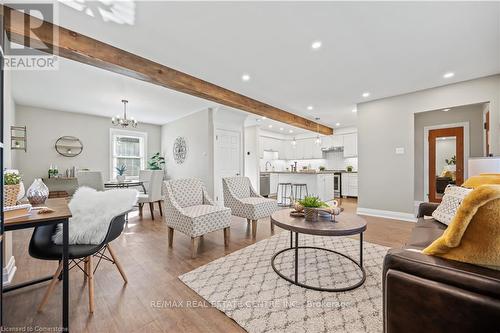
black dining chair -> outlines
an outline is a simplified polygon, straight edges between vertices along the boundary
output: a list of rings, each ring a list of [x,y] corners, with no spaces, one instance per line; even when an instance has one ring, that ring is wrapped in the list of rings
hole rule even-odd
[[[109,243],[121,235],[123,230],[127,212],[116,216],[110,222],[107,233],[103,241],[99,245],[92,244],[87,245],[83,244],[69,245],[69,258],[71,262],[70,269],[77,267],[83,271],[85,280],[87,278],[89,293],[89,312],[94,313],[94,274],[102,260],[108,261],[115,264],[125,283],[129,282],[128,281],[124,271]],[[35,228],[29,244],[29,255],[37,259],[46,260],[60,260],[59,265],[52,279],[38,308],[39,313],[42,310],[60,277],[63,266],[61,259],[62,255],[62,245],[57,245],[52,241],[52,237],[56,229],[56,226],[40,226]],[[94,268],[94,257],[97,257],[97,263]],[[109,253],[110,257],[106,255],[106,249]],[[81,265],[83,262],[83,269]]]

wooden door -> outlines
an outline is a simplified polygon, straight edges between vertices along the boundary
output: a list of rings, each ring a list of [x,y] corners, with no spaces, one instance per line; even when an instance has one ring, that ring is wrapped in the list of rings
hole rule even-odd
[[[447,184],[451,184],[462,185],[464,178],[464,132],[463,127],[453,127],[440,129],[430,130],[428,135],[429,145],[429,195],[429,202],[440,202]]]

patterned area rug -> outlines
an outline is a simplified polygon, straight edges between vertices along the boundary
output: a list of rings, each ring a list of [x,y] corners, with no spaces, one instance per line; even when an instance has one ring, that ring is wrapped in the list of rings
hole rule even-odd
[[[283,232],[268,239],[264,240],[200,267],[179,277],[185,284],[196,292],[212,305],[234,320],[243,328],[249,332],[300,332],[304,333],[325,332],[382,332],[382,263],[388,248],[378,245],[364,242],[363,262],[367,277],[365,283],[357,289],[344,292],[320,292],[296,286],[279,277],[272,268],[270,262],[273,255],[280,250],[290,246],[290,232]],[[362,274],[352,262],[338,255],[323,251],[304,249],[299,251],[299,281],[316,286],[335,288],[358,282]],[[348,255],[357,260],[359,259],[359,240],[343,237],[320,237],[300,234],[299,239],[299,246],[312,246],[328,248]],[[293,251],[287,251],[276,258],[276,267],[286,275],[292,277]]]

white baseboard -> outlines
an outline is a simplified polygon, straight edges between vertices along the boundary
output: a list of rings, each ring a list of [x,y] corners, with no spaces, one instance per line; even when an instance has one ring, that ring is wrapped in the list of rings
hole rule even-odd
[[[4,266],[3,271],[3,286],[7,286],[11,284],[17,268],[15,265],[15,260],[14,256],[11,256],[7,264]]]
[[[415,215],[408,213],[399,212],[383,210],[374,209],[358,207],[357,210],[357,214],[362,215],[378,217],[392,219],[405,221],[410,222],[416,222],[417,219],[416,219]]]

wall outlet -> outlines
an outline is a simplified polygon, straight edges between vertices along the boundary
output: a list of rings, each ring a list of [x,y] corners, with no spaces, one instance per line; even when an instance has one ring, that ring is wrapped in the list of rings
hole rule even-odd
[[[396,147],[395,152],[397,154],[404,154],[405,152],[405,151],[404,147]]]

